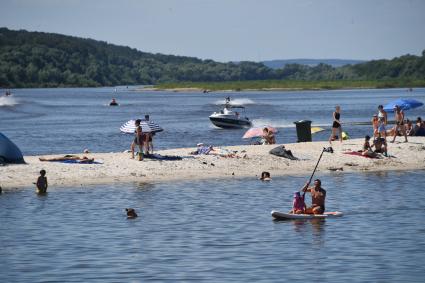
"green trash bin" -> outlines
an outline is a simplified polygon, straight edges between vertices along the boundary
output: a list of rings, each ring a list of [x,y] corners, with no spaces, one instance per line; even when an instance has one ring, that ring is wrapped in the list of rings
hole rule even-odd
[[[311,126],[312,121],[306,120],[300,120],[293,123],[296,125],[297,137],[297,142],[310,142],[312,141]]]

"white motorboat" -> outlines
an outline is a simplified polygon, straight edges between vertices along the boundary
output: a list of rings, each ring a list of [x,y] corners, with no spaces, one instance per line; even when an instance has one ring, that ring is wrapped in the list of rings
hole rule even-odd
[[[238,128],[251,127],[252,123],[247,116],[242,116],[239,112],[231,110],[237,108],[244,109],[244,106],[231,106],[227,100],[224,109],[219,112],[215,112],[209,116],[210,121],[216,126],[222,128]]]

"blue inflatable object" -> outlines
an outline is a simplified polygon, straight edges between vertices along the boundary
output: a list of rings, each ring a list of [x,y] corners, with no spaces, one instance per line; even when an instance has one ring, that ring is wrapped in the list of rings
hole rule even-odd
[[[22,153],[18,147],[4,135],[0,132],[0,163],[25,163]]]
[[[393,112],[396,105],[400,107],[402,111],[403,110],[407,110],[419,107],[423,105],[423,103],[414,99],[410,99],[408,98],[406,99],[398,99],[391,102],[384,106],[384,110],[388,112]]]

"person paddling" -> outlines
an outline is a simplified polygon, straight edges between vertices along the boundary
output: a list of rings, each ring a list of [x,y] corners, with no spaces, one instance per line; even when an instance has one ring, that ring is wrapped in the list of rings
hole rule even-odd
[[[325,211],[325,204],[326,192],[321,186],[321,181],[320,179],[316,179],[315,181],[314,179],[314,186],[310,187],[309,186],[310,183],[308,181],[302,189],[305,195],[306,192],[310,192],[312,199],[311,203],[312,201],[311,207],[307,208],[305,213],[308,214],[323,214]]]

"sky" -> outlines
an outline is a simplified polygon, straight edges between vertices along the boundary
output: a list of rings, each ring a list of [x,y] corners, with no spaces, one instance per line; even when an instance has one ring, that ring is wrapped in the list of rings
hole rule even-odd
[[[51,32],[105,41],[109,43],[128,46],[146,52],[188,56],[224,62],[233,61],[260,61],[278,59],[294,59],[303,58],[326,59],[332,58],[365,60],[391,58],[407,54],[420,55],[425,48],[425,0],[246,0],[52,0],[0,0],[0,26],[15,30],[22,29],[33,31]]]

